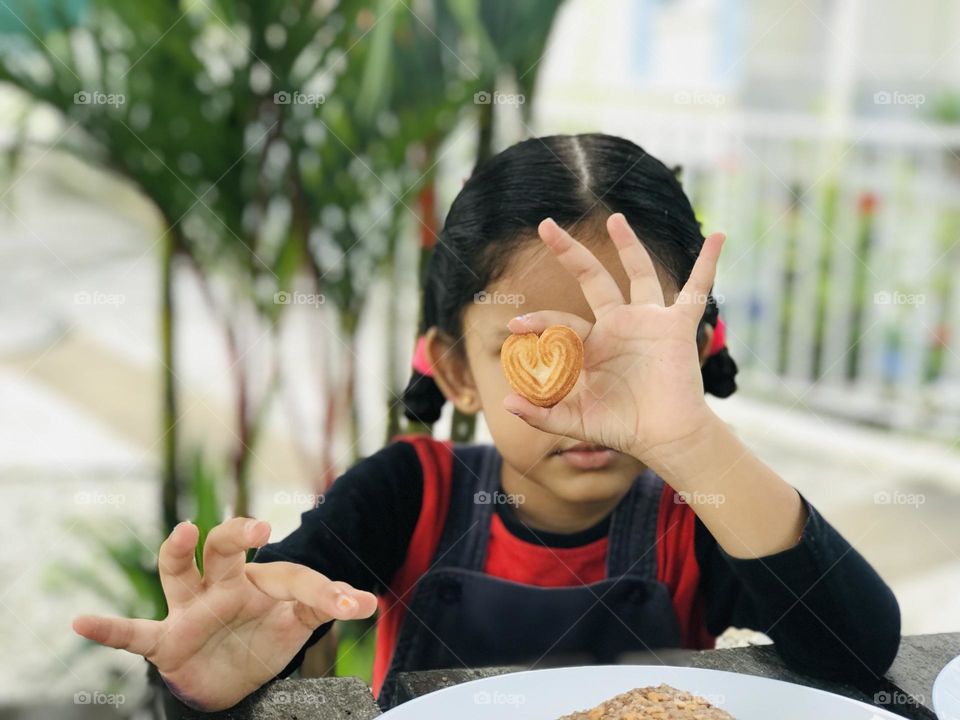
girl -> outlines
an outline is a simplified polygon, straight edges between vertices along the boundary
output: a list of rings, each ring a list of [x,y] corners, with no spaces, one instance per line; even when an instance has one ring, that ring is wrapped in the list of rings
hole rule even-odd
[[[711,290],[723,235],[705,238],[673,171],[623,138],[592,134],[527,139],[477,167],[451,206],[427,273],[417,368],[403,399],[409,417],[432,423],[446,401],[467,413],[483,412],[494,446],[454,446],[425,437],[403,437],[346,472],[289,538],[266,546],[271,528],[253,519],[234,518],[213,529],[205,543],[203,577],[193,561],[199,530],[187,521],[177,526],[160,548],[159,568],[170,611],[165,621],[80,616],[73,627],[86,638],[146,656],[176,695],[198,709],[228,708],[278,674],[290,673],[334,619],[367,618],[379,607],[374,687],[382,706],[391,705],[398,671],[463,666],[614,661],[625,653],[669,647],[705,648],[730,624],[767,632],[787,664],[804,673],[848,679],[885,673],[899,648],[899,610],[892,593],[862,557],[787,483],[749,451],[705,403],[704,391],[725,397],[735,390],[734,372]],[[510,391],[499,361],[500,346],[511,332],[538,332],[555,323],[570,326],[584,341],[584,367],[575,392],[551,409],[538,408]],[[244,562],[249,547],[260,547],[253,563]]]

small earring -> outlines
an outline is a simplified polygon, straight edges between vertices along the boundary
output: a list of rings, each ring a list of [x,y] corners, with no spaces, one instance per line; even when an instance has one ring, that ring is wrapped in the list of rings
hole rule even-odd
[[[460,399],[461,403],[468,405],[472,403],[474,399],[473,393],[466,392],[461,394]]]

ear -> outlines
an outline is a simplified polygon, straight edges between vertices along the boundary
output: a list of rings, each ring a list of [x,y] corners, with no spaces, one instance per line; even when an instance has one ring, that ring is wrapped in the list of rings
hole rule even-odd
[[[698,350],[700,363],[701,367],[705,364],[712,341],[714,333],[714,327],[706,322],[702,322],[702,331],[698,335]]]
[[[474,414],[481,410],[480,397],[462,346],[457,347],[453,340],[432,326],[425,335],[425,350],[433,370],[433,379],[447,400],[463,413]]]

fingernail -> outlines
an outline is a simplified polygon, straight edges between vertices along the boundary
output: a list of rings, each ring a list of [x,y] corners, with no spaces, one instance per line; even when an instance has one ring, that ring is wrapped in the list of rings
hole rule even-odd
[[[259,521],[254,519],[251,519],[246,522],[244,526],[244,533],[248,534],[254,531]]]
[[[529,318],[529,314],[523,314],[514,317],[513,320],[518,321],[524,322],[528,320]]]

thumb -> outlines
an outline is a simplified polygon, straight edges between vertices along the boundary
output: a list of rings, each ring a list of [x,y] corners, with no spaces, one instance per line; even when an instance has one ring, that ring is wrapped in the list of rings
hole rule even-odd
[[[120,649],[147,657],[163,638],[163,624],[159,621],[118,617],[110,617],[83,615],[75,618],[72,623],[73,630],[83,637],[109,647]]]
[[[549,408],[537,406],[518,394],[510,393],[504,399],[504,407],[507,411],[521,419],[532,427],[553,434],[584,440],[582,436],[582,423],[572,401],[562,401],[558,404]]]

